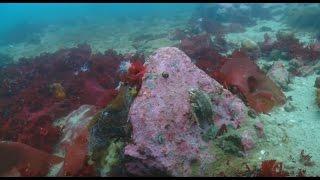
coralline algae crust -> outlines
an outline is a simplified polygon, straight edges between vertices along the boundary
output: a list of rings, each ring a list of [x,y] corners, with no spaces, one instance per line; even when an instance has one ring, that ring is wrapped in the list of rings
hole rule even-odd
[[[223,124],[230,124],[236,127],[242,123],[245,119],[247,109],[241,100],[223,88],[220,84],[194,65],[186,54],[174,47],[159,48],[146,62],[146,71],[140,91],[129,111],[129,119],[133,128],[132,138],[133,142],[125,147],[125,154],[140,160],[147,167],[157,168],[166,172],[171,175],[176,176],[204,175],[205,164],[214,162],[216,158],[213,152],[208,151],[210,144],[202,140],[201,130],[198,125],[190,120],[191,108],[190,99],[188,91],[191,89],[198,89],[209,95],[212,103],[213,117],[209,120],[219,127]],[[194,164],[199,164],[198,170],[194,171]],[[162,76],[163,71],[169,74],[167,78]],[[200,174],[193,174],[197,172]]]

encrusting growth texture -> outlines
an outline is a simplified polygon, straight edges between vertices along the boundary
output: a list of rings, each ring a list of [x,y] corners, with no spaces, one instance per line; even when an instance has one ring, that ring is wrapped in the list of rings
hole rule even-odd
[[[212,105],[212,118],[199,120],[200,122],[207,121],[214,123],[215,126],[220,127],[224,124],[228,124],[237,128],[245,120],[247,108],[240,99],[221,86],[220,84],[194,65],[189,57],[177,48],[171,47],[159,48],[146,62],[146,71],[142,81],[142,85],[140,90],[130,109],[128,117],[132,125],[132,144],[125,146],[125,154],[138,161],[134,164],[128,162],[127,167],[132,174],[136,174],[143,175],[144,169],[163,171],[167,172],[171,175],[176,176],[191,176],[191,166],[195,164],[199,164],[198,171],[198,175],[203,175],[206,166],[215,160],[214,154],[208,150],[210,143],[204,142],[201,135],[201,129],[193,119],[193,114],[200,118],[196,113],[192,113],[192,109],[190,101],[189,91],[195,89],[203,91],[210,97]],[[169,75],[166,79],[161,75],[164,71]]]

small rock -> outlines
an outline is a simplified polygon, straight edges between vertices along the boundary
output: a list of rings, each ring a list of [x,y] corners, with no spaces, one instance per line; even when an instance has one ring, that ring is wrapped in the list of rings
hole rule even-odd
[[[269,71],[268,70],[267,76],[271,79],[279,86],[284,90],[289,90],[288,85],[290,81],[289,77],[289,73],[285,67],[284,63],[280,61],[278,61],[274,63]]]
[[[166,72],[163,72],[162,75],[163,78],[167,79],[169,76],[170,75]]]
[[[260,138],[264,136],[265,135],[264,132],[264,124],[263,123],[259,121],[260,122],[255,123],[254,126],[256,128],[258,137]]]
[[[296,108],[297,107],[293,106],[291,102],[289,102],[285,104],[284,109],[286,112],[291,112],[295,110]]]
[[[241,48],[242,48],[249,51],[255,50],[259,48],[257,43],[249,39],[246,39],[242,41],[241,44]]]
[[[261,52],[259,47],[257,43],[249,39],[246,39],[241,42],[241,51],[245,52],[251,60],[256,60],[261,56]]]

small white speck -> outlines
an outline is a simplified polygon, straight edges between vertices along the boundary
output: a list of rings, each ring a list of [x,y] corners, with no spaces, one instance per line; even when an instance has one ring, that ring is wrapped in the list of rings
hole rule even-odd
[[[289,122],[294,123],[295,123],[295,121],[291,119],[290,118]]]
[[[265,154],[265,150],[261,150],[260,152],[263,156]]]

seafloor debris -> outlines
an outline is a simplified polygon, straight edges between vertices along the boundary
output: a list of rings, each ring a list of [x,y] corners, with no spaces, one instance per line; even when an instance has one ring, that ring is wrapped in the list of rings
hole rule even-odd
[[[288,112],[291,112],[295,110],[296,108],[290,101],[288,102],[284,105],[284,110]]]
[[[305,169],[301,169],[299,168],[298,170],[297,177],[306,177],[306,170]]]
[[[300,157],[299,162],[303,164],[305,166],[311,166],[315,165],[315,162],[311,160],[312,156],[308,154],[307,153],[306,155],[304,150],[301,150],[300,155]]]
[[[204,168],[208,163],[214,162],[214,152],[209,152],[208,149],[209,144],[202,140],[201,130],[195,121],[191,121],[191,110],[190,99],[188,91],[191,89],[198,89],[208,94],[211,98],[213,113],[213,117],[211,120],[218,128],[225,124],[229,124],[236,128],[245,120],[246,114],[246,108],[239,98],[233,95],[222,87],[218,82],[211,78],[193,64],[188,56],[176,48],[160,48],[149,59],[146,63],[146,73],[143,79],[142,87],[129,112],[129,119],[132,125],[132,144],[126,146],[125,150],[125,154],[135,158],[140,167],[155,169],[166,172],[170,175],[179,176],[186,176],[191,175],[191,166],[192,162],[197,162],[198,166],[194,167],[198,175],[204,174]],[[166,79],[161,76],[164,71],[171,75]],[[144,172],[136,170],[130,173]]]

